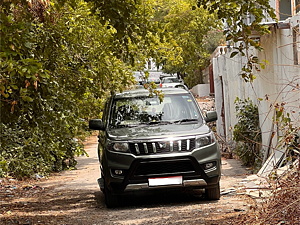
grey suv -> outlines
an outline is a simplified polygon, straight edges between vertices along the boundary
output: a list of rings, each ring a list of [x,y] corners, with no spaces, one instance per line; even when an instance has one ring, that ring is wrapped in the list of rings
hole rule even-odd
[[[114,207],[118,205],[119,197],[126,192],[134,191],[173,188],[181,188],[204,189],[208,199],[216,200],[220,198],[220,188],[219,184],[221,173],[221,161],[219,148],[213,133],[206,123],[217,120],[216,112],[210,112],[204,117],[192,94],[185,89],[169,88],[160,89],[164,94],[163,100],[151,95],[148,90],[140,89],[127,91],[113,96],[107,101],[102,119],[94,119],[89,121],[90,129],[99,130],[99,145],[98,149],[101,172],[101,176],[98,180],[99,185],[104,194],[107,207]]]

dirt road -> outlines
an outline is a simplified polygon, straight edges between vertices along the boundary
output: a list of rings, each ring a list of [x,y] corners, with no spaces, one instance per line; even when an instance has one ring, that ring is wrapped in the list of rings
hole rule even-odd
[[[97,138],[94,136],[89,138],[85,146],[90,157],[83,156],[78,158],[78,163],[77,170],[69,171],[53,176],[46,180],[41,180],[30,183],[22,183],[12,180],[2,185],[2,189],[0,204],[0,224],[73,224],[91,225],[102,224],[129,225],[154,224],[234,224],[233,219],[242,213],[246,213],[252,203],[252,199],[244,194],[244,180],[247,176],[247,170],[241,166],[239,162],[233,159],[223,159],[222,164],[223,175],[221,179],[221,186],[222,196],[219,201],[207,201],[199,194],[183,192],[166,192],[152,195],[130,196],[124,199],[124,205],[115,209],[106,209],[104,202],[104,197],[102,193],[99,189],[96,181],[99,175],[99,166],[96,152]]]

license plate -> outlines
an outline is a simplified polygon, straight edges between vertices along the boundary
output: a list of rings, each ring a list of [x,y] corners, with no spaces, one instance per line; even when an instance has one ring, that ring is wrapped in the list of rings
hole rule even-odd
[[[148,180],[149,184],[149,186],[157,186],[174,185],[181,185],[182,183],[182,176],[174,176],[172,177],[153,178],[149,178]]]

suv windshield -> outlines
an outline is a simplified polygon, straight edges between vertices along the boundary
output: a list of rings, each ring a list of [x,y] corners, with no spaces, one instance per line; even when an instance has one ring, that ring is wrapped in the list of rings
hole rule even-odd
[[[202,122],[202,118],[198,109],[195,103],[192,99],[188,94],[175,94],[173,95],[165,95],[162,102],[156,97],[138,97],[118,98],[113,101],[111,117],[109,120],[109,127],[112,128],[131,127],[146,124],[150,125],[176,123],[180,124],[189,122],[198,123],[198,121]]]

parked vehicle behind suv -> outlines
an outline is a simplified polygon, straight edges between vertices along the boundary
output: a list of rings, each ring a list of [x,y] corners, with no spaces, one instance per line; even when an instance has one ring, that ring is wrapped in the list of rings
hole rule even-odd
[[[187,87],[184,83],[183,80],[179,79],[176,77],[170,76],[166,76],[168,77],[163,77],[161,78],[160,87],[165,87],[174,88],[174,87],[178,88],[182,88],[187,89]]]
[[[107,101],[102,119],[94,119],[89,122],[90,129],[99,130],[99,145],[98,149],[100,164],[101,176],[98,180],[99,185],[104,194],[107,207],[116,207],[119,203],[119,197],[125,193],[133,191],[172,188],[181,188],[204,189],[208,199],[216,200],[220,198],[220,188],[219,184],[221,173],[221,164],[219,148],[213,133],[206,123],[217,120],[216,112],[208,112],[204,118],[196,101],[189,91],[179,88],[164,88],[160,89],[164,95],[163,100],[151,95],[148,90],[142,89],[131,90],[116,94]]]

